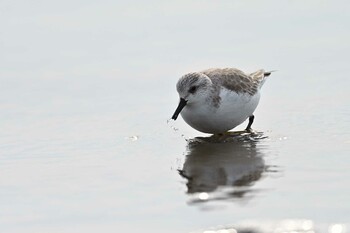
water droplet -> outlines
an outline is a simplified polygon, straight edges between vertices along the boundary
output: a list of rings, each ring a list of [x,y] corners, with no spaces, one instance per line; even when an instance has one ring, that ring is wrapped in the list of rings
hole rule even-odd
[[[126,137],[127,140],[132,141],[136,141],[141,137],[137,135],[133,135],[133,136]]]

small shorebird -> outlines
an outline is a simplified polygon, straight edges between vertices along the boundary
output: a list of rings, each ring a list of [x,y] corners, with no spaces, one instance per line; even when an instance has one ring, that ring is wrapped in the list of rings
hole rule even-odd
[[[251,126],[254,120],[254,112],[259,102],[260,96],[260,90],[266,79],[271,73],[260,70],[250,74],[246,74],[238,69],[232,68],[225,68],[223,69],[215,68],[198,72],[188,73],[181,77],[177,83],[177,92],[179,93],[180,101],[177,108],[172,117],[175,121],[180,113],[183,118],[190,126],[199,131],[212,134],[220,134],[234,128],[242,123],[249,117],[249,122],[246,128],[247,132],[251,130]]]

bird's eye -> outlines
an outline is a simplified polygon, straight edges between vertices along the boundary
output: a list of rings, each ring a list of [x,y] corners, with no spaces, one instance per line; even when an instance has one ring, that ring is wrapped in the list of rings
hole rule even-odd
[[[189,92],[193,94],[197,89],[197,87],[196,86],[192,86],[189,90]]]

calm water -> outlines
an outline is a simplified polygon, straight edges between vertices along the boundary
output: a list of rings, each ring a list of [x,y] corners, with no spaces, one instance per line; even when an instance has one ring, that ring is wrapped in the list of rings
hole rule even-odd
[[[0,82],[0,123],[0,232],[8,232],[175,232],[234,232],[241,229],[265,232],[326,232],[337,233],[350,232],[350,130],[349,79],[350,29],[349,3],[345,1],[240,1],[233,2],[185,1],[169,3],[161,1],[133,2],[103,1],[46,1],[0,1]],[[265,83],[253,126],[261,135],[223,143],[218,143],[194,137],[209,137],[190,128],[181,120],[167,123],[178,103],[178,98],[175,88],[176,81],[184,73],[211,67],[236,67],[250,73],[260,68],[277,71]],[[245,124],[234,130],[244,130]]]

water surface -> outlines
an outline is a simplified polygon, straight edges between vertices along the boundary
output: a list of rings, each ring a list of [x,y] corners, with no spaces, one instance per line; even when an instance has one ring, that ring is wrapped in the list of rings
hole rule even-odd
[[[0,136],[0,232],[203,232],[211,229],[217,231],[250,227],[265,232],[280,227],[297,231],[346,232],[340,226],[350,227],[350,168],[349,72],[350,34],[349,2],[345,1],[318,1],[210,2],[184,1],[169,3],[160,1],[134,2],[105,1],[101,2],[88,1],[32,2],[19,1],[1,1],[0,110],[1,131]],[[176,122],[166,123],[177,106],[176,81],[182,74],[212,67],[237,67],[249,73],[261,68],[278,71],[272,74],[264,85],[253,128],[263,133],[264,139],[221,143],[201,143],[193,145],[187,141],[199,137],[209,137],[190,128],[179,118]],[[234,130],[244,130],[245,123]]]

